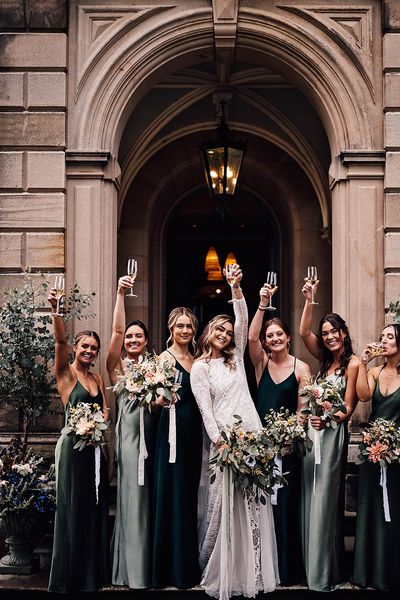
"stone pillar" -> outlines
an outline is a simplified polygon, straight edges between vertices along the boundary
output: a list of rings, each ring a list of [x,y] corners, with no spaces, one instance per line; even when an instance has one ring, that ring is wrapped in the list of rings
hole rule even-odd
[[[385,174],[384,219],[384,297],[386,311],[391,301],[400,298],[400,6],[395,0],[385,0],[384,5],[383,69],[384,101],[384,143],[387,155]],[[386,314],[386,322],[392,322],[392,315]]]
[[[359,354],[367,342],[376,340],[384,321],[383,282],[383,245],[384,241],[383,218],[383,183],[385,156],[383,151],[345,151],[331,165],[332,210],[332,285],[333,291],[332,308],[346,320],[350,330],[354,351]],[[352,419],[353,426],[365,421],[369,416],[370,406],[359,403]]]
[[[67,208],[66,212],[67,228],[66,252],[67,278],[67,288],[76,282],[84,292],[96,292],[92,306],[93,318],[75,323],[75,330],[92,328],[99,333],[102,343],[99,369],[108,381],[104,368],[111,331],[113,308],[116,290],[117,197],[119,170],[118,162],[107,151],[82,151],[66,150],[67,176]]]

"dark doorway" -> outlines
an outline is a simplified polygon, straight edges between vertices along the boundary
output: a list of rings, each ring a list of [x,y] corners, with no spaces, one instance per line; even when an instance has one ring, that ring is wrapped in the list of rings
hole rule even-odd
[[[222,219],[218,214],[212,201],[200,193],[184,200],[170,216],[165,236],[166,244],[166,302],[164,323],[171,309],[177,306],[188,306],[194,311],[200,322],[200,334],[208,321],[217,314],[233,314],[232,304],[227,303],[231,296],[230,289],[224,279],[210,280],[205,268],[205,260],[210,246],[216,249],[221,270],[229,253],[233,253],[244,272],[242,286],[248,307],[250,321],[259,302],[259,289],[266,279],[267,270],[276,270],[279,277],[281,262],[281,246],[279,233],[273,217],[265,202],[251,194],[242,191],[231,202],[229,213]],[[253,369],[246,355],[246,365],[252,395],[255,387]],[[279,293],[274,300],[279,316]]]

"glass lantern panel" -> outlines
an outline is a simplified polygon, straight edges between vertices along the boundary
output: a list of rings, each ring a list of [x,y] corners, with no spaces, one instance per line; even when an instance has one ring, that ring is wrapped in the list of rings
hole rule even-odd
[[[242,160],[243,154],[243,150],[234,148],[228,147],[227,175],[226,193],[230,195],[234,194],[237,183]]]
[[[207,156],[209,168],[209,174],[210,174],[213,191],[214,195],[219,195],[224,193],[224,159],[225,149],[222,145],[222,147],[211,148],[207,149]]]

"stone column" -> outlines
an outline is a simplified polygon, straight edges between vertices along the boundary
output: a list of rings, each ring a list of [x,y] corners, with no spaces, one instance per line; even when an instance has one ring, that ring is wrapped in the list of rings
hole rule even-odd
[[[384,101],[384,143],[387,155],[385,174],[384,220],[384,292],[385,307],[387,311],[390,302],[400,298],[400,8],[397,0],[385,0],[384,7],[383,67]],[[386,322],[392,322],[392,315],[386,313]]]
[[[332,285],[333,292],[332,308],[346,320],[350,330],[354,351],[359,355],[366,342],[376,340],[384,321],[383,280],[383,245],[384,241],[383,218],[383,181],[385,158],[384,151],[357,151],[344,151],[331,166],[332,210]],[[370,406],[359,403],[352,419],[352,425],[356,426],[368,418]]]
[[[92,328],[99,333],[102,343],[102,349],[100,357],[100,370],[108,381],[104,367],[111,332],[112,318],[116,287],[117,199],[119,168],[117,161],[107,151],[82,151],[66,150],[67,176],[67,211],[66,270],[68,287],[76,282],[83,291],[96,293],[91,311],[96,315],[89,320],[75,322],[75,330]]]

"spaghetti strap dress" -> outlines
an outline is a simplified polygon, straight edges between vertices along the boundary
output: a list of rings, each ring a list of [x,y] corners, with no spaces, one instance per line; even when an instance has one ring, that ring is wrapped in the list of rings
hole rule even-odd
[[[345,478],[347,462],[348,438],[347,421],[342,421],[336,428],[328,427],[320,432],[321,464],[315,464],[315,442],[312,449],[303,460],[302,494],[301,499],[301,519],[303,554],[308,586],[310,590],[321,591],[332,591],[342,586],[346,582],[345,561],[344,530],[345,498]],[[331,374],[324,378],[338,385],[343,399],[346,387],[346,380],[343,375]],[[307,432],[314,443],[316,433],[315,429],[310,426]]]
[[[279,573],[282,586],[292,586],[305,581],[305,575],[301,547],[300,508],[302,459],[294,454],[283,456],[282,463],[282,471],[286,473],[285,478],[289,484],[277,489],[277,498],[273,508],[278,554]],[[258,384],[256,407],[262,423],[266,414],[272,409],[278,411],[282,408],[287,409],[292,413],[296,413],[298,400],[298,381],[295,374],[296,362],[296,357],[294,361],[293,372],[281,383],[276,384],[269,373],[268,362]]]
[[[175,367],[182,372],[182,384],[179,390],[179,399],[175,406],[176,414],[176,463],[169,463],[169,408],[162,408],[157,433],[155,464],[154,511],[153,580],[153,588],[159,588],[170,586],[181,588],[192,588],[200,583],[200,573],[197,526],[197,502],[202,460],[202,421],[199,409],[191,389],[190,375],[177,360]]]
[[[359,466],[358,492],[353,581],[356,585],[363,587],[370,587],[384,591],[400,591],[400,463],[394,463],[387,466],[387,487],[390,521],[385,520],[383,504],[383,488],[380,484],[380,464],[367,461]],[[395,421],[400,427],[400,387],[392,393],[385,396],[381,391],[378,378],[372,400],[372,410],[369,421],[372,421],[379,417]]]
[[[143,589],[151,587],[151,562],[152,522],[151,507],[154,461],[154,440],[156,424],[156,418],[149,411],[147,407],[143,410],[143,423],[144,437],[148,455],[144,463],[144,485],[138,485],[138,468],[140,448],[140,408],[137,402],[130,399],[128,391],[124,389],[116,396],[117,408],[117,418],[115,434],[115,451],[117,471],[117,481],[116,514],[111,543],[112,569],[112,585],[123,585],[133,589]]]
[[[105,457],[101,451],[100,470],[100,481],[98,489],[98,502],[96,502],[95,467],[95,448],[87,445],[82,451],[73,448],[73,438],[62,433],[57,443],[55,451],[56,481],[56,507],[52,561],[48,587],[48,591],[61,593],[84,592],[95,592],[110,582],[109,528],[108,475]],[[65,411],[65,423],[67,424],[71,408],[75,408],[79,402],[103,405],[103,400],[100,388],[94,398],[78,380],[71,393]]]

